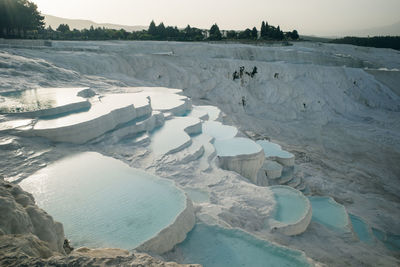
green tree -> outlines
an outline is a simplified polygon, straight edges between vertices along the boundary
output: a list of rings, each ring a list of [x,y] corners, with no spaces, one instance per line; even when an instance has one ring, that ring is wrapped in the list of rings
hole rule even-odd
[[[69,25],[67,24],[60,24],[56,30],[62,33],[65,33],[70,31]]]
[[[237,33],[233,30],[231,30],[227,32],[227,38],[230,39],[236,39],[237,37]]]
[[[251,30],[251,35],[252,39],[256,40],[258,37],[258,32],[256,27],[253,27],[252,32]]]
[[[157,34],[157,28],[155,24],[154,20],[152,20],[149,26],[148,30],[148,34],[154,36],[158,35]]]
[[[266,25],[264,21],[263,20],[261,25],[260,32],[260,37],[263,38],[265,37],[267,32],[266,29]]]
[[[210,35],[209,39],[212,40],[220,40],[222,39],[222,35],[217,24],[213,24],[210,29]]]
[[[35,4],[26,0],[0,0],[0,36],[5,37],[25,37],[28,31],[33,32],[43,29],[44,21],[43,23],[44,17],[40,15]]]
[[[246,30],[239,33],[238,38],[241,39],[251,39],[252,37],[252,32],[248,27]]]

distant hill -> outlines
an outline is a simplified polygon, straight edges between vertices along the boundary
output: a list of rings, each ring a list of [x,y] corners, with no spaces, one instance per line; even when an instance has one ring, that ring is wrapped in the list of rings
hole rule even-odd
[[[61,24],[68,24],[71,30],[75,28],[76,29],[81,30],[85,28],[89,29],[92,26],[96,28],[99,27],[104,27],[106,28],[119,30],[121,28],[129,32],[136,31],[140,31],[149,27],[147,26],[131,26],[114,24],[106,23],[98,23],[88,20],[70,19],[53,16],[44,14],[45,20],[45,27],[51,26],[54,30]]]
[[[358,37],[377,36],[389,36],[387,35],[394,36],[400,36],[400,21],[396,23],[391,25],[390,25],[378,27],[366,29],[356,30],[349,31],[342,34],[339,35],[341,36],[354,36]]]

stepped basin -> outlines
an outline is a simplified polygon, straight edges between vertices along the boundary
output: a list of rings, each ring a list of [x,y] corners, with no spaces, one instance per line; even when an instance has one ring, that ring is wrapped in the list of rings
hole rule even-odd
[[[282,150],[281,146],[277,144],[270,142],[266,140],[258,140],[257,143],[258,144],[263,148],[265,155],[266,158],[272,158],[272,159],[276,158],[276,160],[280,163],[285,166],[293,166],[295,157],[293,154],[288,152],[289,151]]]
[[[197,224],[194,228],[188,235],[187,239],[183,243],[179,244],[177,249],[182,255],[183,263],[197,263],[201,264],[205,267],[219,267],[254,266],[311,266],[306,257],[302,252],[275,245],[265,240],[258,239],[251,235],[243,231],[235,229],[228,229],[217,226],[204,224]]]
[[[204,133],[218,140],[219,139],[228,139],[232,138],[236,136],[238,132],[237,128],[233,127],[234,126],[223,125],[222,123],[214,121],[206,121],[205,123],[204,121],[202,128]]]
[[[188,117],[173,117],[175,118],[165,121],[164,126],[152,132],[152,136],[151,145],[150,144],[151,149],[155,154],[160,155],[169,154],[177,152],[191,145],[192,141],[189,135],[194,134],[201,133],[201,123],[198,118]]]
[[[191,110],[191,101],[185,96],[178,94],[183,91],[179,89],[175,89],[160,87],[135,87],[134,89],[141,92],[136,93],[137,96],[141,98],[146,98],[146,99],[150,98],[152,109],[163,112],[170,112],[175,115],[184,115],[187,111]]]
[[[269,187],[274,194],[276,202],[276,206],[273,219],[269,219],[269,224],[272,230],[282,233],[286,235],[295,235],[303,233],[307,228],[311,220],[312,214],[313,212],[311,208],[310,201],[299,191],[287,186],[271,186]]]
[[[173,182],[149,174],[137,169],[132,168],[120,161],[94,152],[84,152],[62,159],[52,164],[24,180],[19,184],[23,189],[34,195],[37,204],[57,220],[63,223],[66,236],[71,239],[74,246],[101,247],[114,247],[128,249],[134,249],[148,240],[158,238],[164,248],[161,252],[171,249],[176,243],[183,241],[187,232],[194,226],[194,214],[191,207],[191,202],[186,197],[184,192],[176,187]],[[174,238],[165,238],[172,230]],[[183,213],[187,220],[181,218]],[[148,248],[151,252],[153,248]],[[158,249],[153,249],[158,253]]]
[[[115,128],[119,125],[128,122],[137,118],[151,114],[151,108],[146,97],[140,97],[136,94],[114,94],[99,98],[95,98],[92,102],[92,106],[88,111],[70,114],[60,117],[56,117],[39,120],[27,134],[42,136],[54,141],[63,142],[68,142],[81,144],[97,137]]]
[[[253,183],[257,183],[257,174],[260,169],[263,165],[264,161],[264,154],[260,146],[250,139],[246,138],[239,137],[237,138],[223,139],[219,139],[215,140],[214,145],[219,160],[219,164],[221,168],[228,170],[234,171],[238,173],[252,181]]]
[[[51,116],[90,107],[90,103],[84,98],[77,96],[78,92],[86,88],[39,88],[35,89],[31,89],[22,91],[16,91],[4,93],[0,93],[4,101],[0,102],[0,113],[15,114],[34,117],[37,116]]]
[[[203,120],[214,121],[220,116],[220,111],[217,107],[213,106],[193,106],[193,108],[189,115],[190,116],[199,118]]]
[[[312,197],[308,197],[310,201],[312,206],[313,212],[312,220],[319,223],[324,225],[332,229],[345,232],[350,232],[350,224],[349,217],[346,210],[344,206],[336,202],[333,198],[329,197],[316,197],[310,196]]]
[[[373,242],[372,233],[370,227],[365,223],[363,219],[355,215],[351,214],[349,214],[349,217],[351,221],[353,228],[354,231],[360,241],[364,242],[369,243]]]

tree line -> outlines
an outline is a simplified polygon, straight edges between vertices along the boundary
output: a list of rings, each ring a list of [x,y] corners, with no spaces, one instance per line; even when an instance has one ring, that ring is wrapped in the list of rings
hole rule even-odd
[[[400,50],[400,36],[379,36],[375,37],[346,37],[338,39],[332,40],[331,43],[345,44],[349,44],[353,45],[370,47],[383,48],[390,48],[398,50]]]
[[[284,33],[280,28],[270,25],[266,21],[261,23],[260,32],[255,26],[251,29],[248,28],[243,31],[221,31],[217,24],[213,24],[209,30],[204,30],[187,25],[183,30],[176,27],[166,26],[162,22],[157,25],[152,20],[147,30],[128,32],[123,29],[118,30],[112,29],[91,27],[83,30],[72,29],[66,24],[61,24],[55,29],[49,28],[44,28],[44,18],[37,9],[37,5],[27,0],[0,0],[0,38],[17,38],[40,39],[65,40],[160,40],[183,41],[196,41],[209,40],[213,41],[224,40],[256,40],[260,39],[265,40],[297,40],[299,36],[296,30]]]

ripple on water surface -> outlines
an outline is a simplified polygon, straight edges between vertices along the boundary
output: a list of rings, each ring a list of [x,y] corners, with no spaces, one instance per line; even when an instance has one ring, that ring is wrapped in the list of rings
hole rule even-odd
[[[85,152],[68,157],[52,164],[21,182],[21,187],[34,195],[37,204],[64,225],[65,233],[75,246],[102,247],[116,247],[128,249],[132,249],[152,237],[175,220],[176,216],[185,209],[185,194],[170,181],[156,177],[139,170],[132,168],[120,161],[94,152]]]

